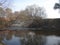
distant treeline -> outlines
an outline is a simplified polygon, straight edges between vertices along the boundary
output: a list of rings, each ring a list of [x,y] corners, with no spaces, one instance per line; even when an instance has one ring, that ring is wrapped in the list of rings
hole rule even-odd
[[[27,27],[34,28],[41,28],[43,30],[60,30],[60,19],[43,19],[40,21],[36,21],[38,20],[32,21],[34,22]]]

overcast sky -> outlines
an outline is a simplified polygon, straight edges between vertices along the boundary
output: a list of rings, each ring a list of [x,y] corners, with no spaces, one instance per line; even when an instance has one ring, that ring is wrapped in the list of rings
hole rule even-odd
[[[19,11],[26,8],[26,6],[35,4],[41,7],[44,7],[46,11],[47,17],[50,18],[60,18],[59,10],[57,10],[59,9],[55,10],[53,8],[55,4],[55,3],[59,3],[59,0],[15,0],[13,3],[13,9],[12,7],[13,11]]]

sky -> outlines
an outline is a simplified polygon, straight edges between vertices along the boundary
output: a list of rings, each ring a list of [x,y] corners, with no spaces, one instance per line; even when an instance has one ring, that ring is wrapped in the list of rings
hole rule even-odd
[[[59,9],[55,10],[53,8],[55,4],[55,3],[59,3],[59,0],[14,0],[13,5],[12,7],[13,11],[19,11],[25,9],[27,6],[35,4],[41,7],[44,7],[46,11],[47,17],[48,18],[60,18],[60,16]]]

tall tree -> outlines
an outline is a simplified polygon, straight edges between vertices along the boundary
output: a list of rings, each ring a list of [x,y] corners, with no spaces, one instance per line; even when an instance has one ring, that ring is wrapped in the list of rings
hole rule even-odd
[[[30,5],[32,6],[27,6],[26,10],[24,10],[28,13],[26,14],[29,15],[33,16],[33,19],[36,15],[37,16],[44,18],[46,17],[45,9],[36,5]]]
[[[32,16],[32,20],[33,22],[27,27],[36,28],[40,28],[42,26],[42,22],[43,22],[42,18],[46,18],[46,16],[45,9],[36,5],[30,5],[32,6],[28,6],[26,9],[27,14],[25,15],[31,15]]]

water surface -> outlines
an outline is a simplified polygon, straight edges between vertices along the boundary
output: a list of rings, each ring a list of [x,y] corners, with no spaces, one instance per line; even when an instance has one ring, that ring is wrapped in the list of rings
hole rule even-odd
[[[60,43],[60,37],[55,35],[51,35],[47,36],[43,35],[35,35],[35,33],[33,33],[29,32],[31,33],[27,32],[29,33],[25,32],[15,31],[3,31],[5,32],[0,32],[0,45],[59,45]]]

